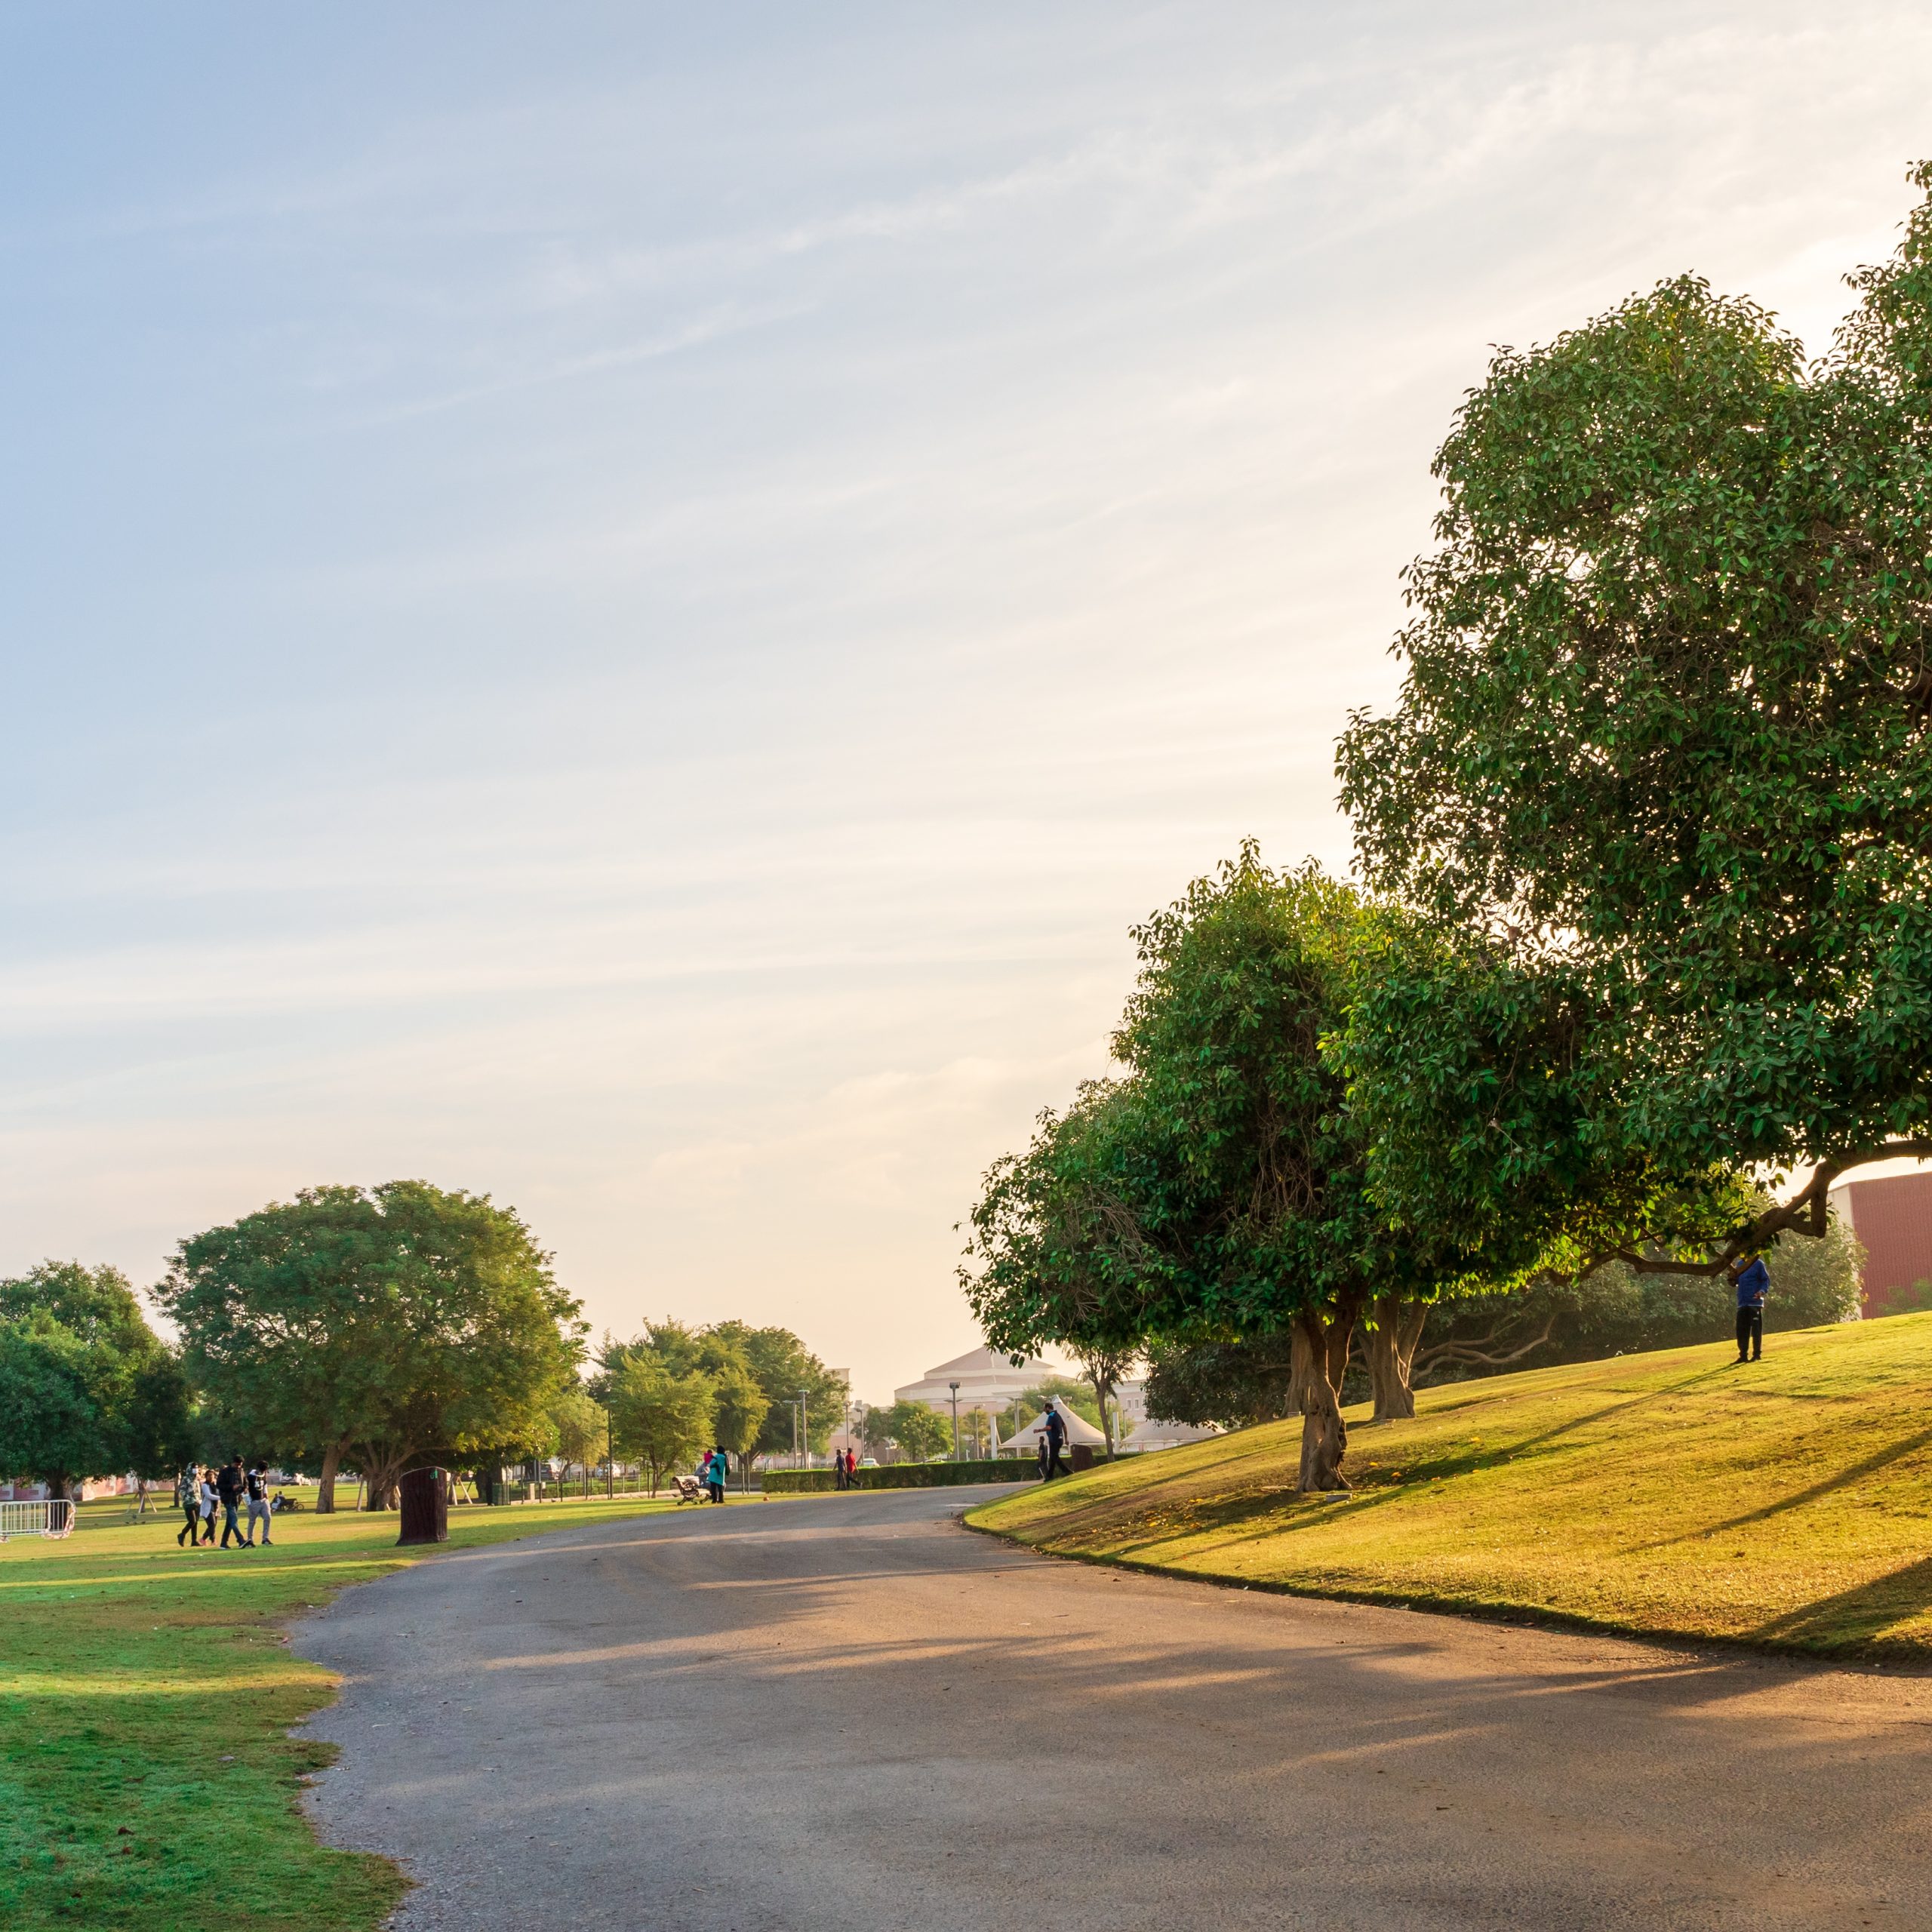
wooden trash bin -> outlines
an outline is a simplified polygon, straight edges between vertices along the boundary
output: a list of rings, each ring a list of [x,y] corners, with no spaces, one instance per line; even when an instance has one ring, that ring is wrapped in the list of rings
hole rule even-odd
[[[1094,1466],[1094,1451],[1092,1445],[1087,1444],[1074,1444],[1070,1447],[1070,1463],[1072,1472],[1076,1473],[1090,1469]]]
[[[426,1544],[447,1541],[449,1485],[447,1473],[439,1468],[426,1468],[408,1472],[398,1481],[400,1528],[398,1545]]]

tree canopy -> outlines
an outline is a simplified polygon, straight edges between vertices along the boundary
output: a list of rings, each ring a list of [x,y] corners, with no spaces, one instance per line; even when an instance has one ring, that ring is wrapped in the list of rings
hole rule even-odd
[[[149,1479],[165,1475],[188,1454],[189,1431],[186,1384],[174,1355],[149,1326],[126,1278],[113,1267],[48,1261],[18,1278],[0,1281],[0,1473],[46,1483],[54,1494],[64,1497],[77,1477],[131,1472]]]
[[[1311,866],[1292,874],[1272,872],[1251,846],[1136,931],[1142,970],[1113,1044],[1125,1075],[1086,1087],[1065,1114],[1044,1114],[1029,1149],[994,1164],[974,1212],[961,1281],[990,1343],[1014,1355],[1048,1343],[1122,1356],[1144,1345],[1286,1340],[1296,1363],[1294,1388],[1306,1419],[1303,1486],[1336,1485],[1346,1438],[1337,1396],[1354,1329],[1364,1318],[1386,1340],[1399,1303],[1425,1302],[1474,1284],[1460,1231],[1452,1226],[1397,1226],[1370,1190],[1370,1144],[1331,1047],[1386,954],[1389,912]]]
[[[749,1448],[737,1452],[741,1469],[746,1472],[761,1456],[789,1453],[793,1447],[793,1415],[800,1391],[805,1397],[806,1447],[815,1454],[826,1451],[832,1436],[842,1425],[850,1392],[846,1377],[828,1368],[791,1330],[776,1326],[755,1327],[735,1320],[717,1323],[710,1332],[735,1346],[768,1405]]]
[[[1762,309],[1684,276],[1541,348],[1500,352],[1436,458],[1444,497],[1434,552],[1411,567],[1401,700],[1387,716],[1355,715],[1337,764],[1367,877],[1474,934],[1543,1014],[1544,1066],[1592,1069],[1569,1093],[1593,1160],[1656,1161],[1667,1176],[1752,1165],[1812,1171],[1795,1198],[1732,1229],[1726,1253],[1761,1244],[1782,1225],[1824,1232],[1826,1189],[1847,1167],[1932,1146],[1932,193],[1890,262],[1850,278],[1862,298],[1828,355],[1812,364]],[[1483,1139],[1484,1115],[1466,1109],[1460,1132]],[[1486,1135],[1499,1158],[1509,1149],[1501,1124]]]
[[[481,1197],[404,1180],[374,1187],[319,1187],[181,1243],[157,1298],[179,1327],[190,1373],[260,1453],[306,1452],[322,1456],[326,1491],[344,1457],[364,1474],[371,1507],[386,1503],[400,1475],[419,1457],[452,1457],[507,1441],[537,1443],[546,1435],[546,1406],[568,1385],[582,1351],[579,1304],[555,1284],[549,1263],[518,1216]]]

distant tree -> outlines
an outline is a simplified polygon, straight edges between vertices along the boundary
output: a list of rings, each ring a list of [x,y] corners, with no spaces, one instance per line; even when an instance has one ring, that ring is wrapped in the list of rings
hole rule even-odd
[[[774,1404],[752,1368],[746,1338],[753,1332],[737,1322],[699,1330],[669,1318],[646,1324],[638,1337],[628,1343],[614,1342],[607,1335],[598,1358],[600,1377],[614,1374],[627,1361],[646,1353],[652,1355],[672,1374],[702,1374],[709,1380],[713,1395],[712,1437],[739,1464],[741,1485],[748,1479],[749,1464]],[[593,1377],[593,1385],[601,1389],[600,1377]]]
[[[189,1375],[232,1426],[247,1431],[251,1452],[316,1454],[322,1472],[318,1509],[333,1509],[335,1475],[348,1457],[364,1476],[368,1507],[387,1506],[399,1478],[420,1457],[451,1457],[543,1437],[546,1406],[570,1382],[582,1349],[577,1303],[560,1290],[522,1221],[483,1198],[403,1180],[368,1189],[338,1186],[310,1190],[180,1244],[157,1298],[180,1328]]]
[[[1118,1393],[1119,1383],[1130,1374],[1140,1352],[1137,1349],[1097,1346],[1076,1347],[1072,1350],[1094,1396],[1095,1414],[1089,1419],[1103,1431],[1109,1455],[1118,1447]]]
[[[590,1466],[605,1444],[606,1426],[604,1410],[580,1383],[572,1383],[552,1398],[546,1411],[549,1444],[566,1466],[576,1463],[583,1467],[585,1494],[589,1494]]]
[[[753,1327],[739,1321],[728,1321],[716,1324],[710,1333],[737,1349],[768,1406],[749,1450],[737,1452],[742,1478],[747,1478],[760,1457],[789,1452],[793,1446],[793,1416],[799,1391],[805,1392],[806,1446],[815,1454],[827,1450],[832,1435],[842,1426],[850,1391],[844,1377],[833,1373],[789,1330],[777,1327]]]
[[[651,1494],[656,1495],[665,1471],[694,1460],[712,1442],[715,1398],[712,1380],[695,1367],[681,1374],[673,1371],[663,1357],[647,1349],[630,1354],[611,1377],[608,1398],[612,1438],[617,1452],[644,1465],[648,1473]]]
[[[125,1277],[109,1266],[89,1269],[78,1263],[47,1262],[20,1277],[0,1281],[0,1471],[48,1484],[51,1494],[65,1497],[75,1479],[96,1475],[134,1473],[146,1481],[162,1477],[186,1454],[189,1440],[186,1387],[176,1356],[149,1327]]]
[[[924,1403],[903,1400],[884,1407],[869,1408],[862,1423],[862,1438],[877,1456],[895,1451],[900,1459],[909,1461],[926,1461],[944,1455],[952,1446],[950,1416],[940,1414]]]

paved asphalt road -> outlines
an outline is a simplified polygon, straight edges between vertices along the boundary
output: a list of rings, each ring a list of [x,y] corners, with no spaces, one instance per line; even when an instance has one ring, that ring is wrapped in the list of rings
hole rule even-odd
[[[401,1932],[989,1932],[1035,1925],[1057,1931],[1511,1927],[1511,1932],[1932,1927],[1932,1680],[1835,1672],[1185,1584],[1030,1557],[950,1521],[965,1492],[903,1491],[685,1511],[439,1557],[349,1594],[300,1629],[297,1647],[345,1674],[343,1697],[312,1728],[346,1747],[312,1800],[329,1838],[396,1855],[421,1883],[395,1922]]]

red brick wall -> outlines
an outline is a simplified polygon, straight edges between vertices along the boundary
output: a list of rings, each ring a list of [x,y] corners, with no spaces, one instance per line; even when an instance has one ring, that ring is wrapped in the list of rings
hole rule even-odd
[[[1849,1182],[1834,1192],[1834,1201],[1850,1218],[1855,1234],[1866,1251],[1863,1281],[1863,1313],[1868,1317],[1890,1312],[1894,1297],[1916,1282],[1932,1281],[1932,1172]],[[1908,1297],[1902,1305],[1916,1306]]]

